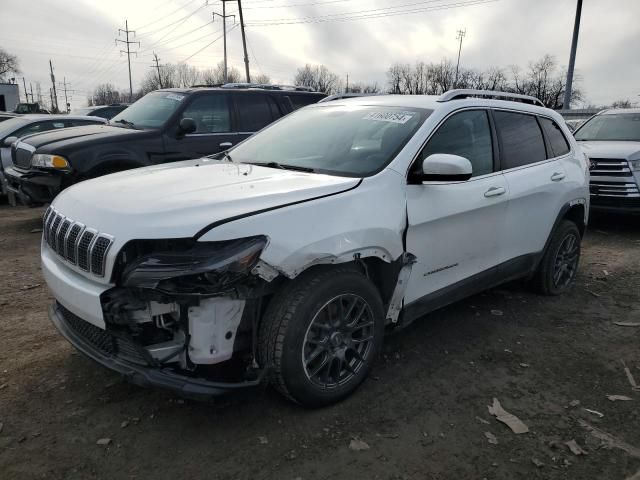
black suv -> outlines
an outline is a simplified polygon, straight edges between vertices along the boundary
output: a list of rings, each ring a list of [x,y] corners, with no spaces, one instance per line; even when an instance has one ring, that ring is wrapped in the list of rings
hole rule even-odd
[[[12,146],[13,167],[6,170],[7,188],[25,205],[47,204],[63,189],[77,182],[132,168],[195,158],[220,152],[236,144],[272,122],[300,107],[319,101],[327,95],[299,87],[258,87],[228,84],[220,87],[196,87],[185,89],[167,89],[151,92],[111,119],[108,125],[86,126],[27,136]]]
[[[111,119],[124,110],[128,108],[129,104],[113,104],[109,105],[96,105],[88,107],[83,107],[75,109],[71,112],[72,115],[76,115],[95,116],[107,119]]]

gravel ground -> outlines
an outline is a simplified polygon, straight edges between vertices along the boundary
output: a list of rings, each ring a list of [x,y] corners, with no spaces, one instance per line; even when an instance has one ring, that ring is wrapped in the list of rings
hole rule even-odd
[[[384,352],[371,377],[355,395],[340,404],[320,410],[307,410],[288,403],[267,387],[205,403],[183,400],[165,392],[134,387],[76,352],[59,336],[47,318],[46,308],[52,300],[41,277],[38,254],[41,209],[0,207],[0,479],[300,479],[616,479],[640,478],[640,391],[633,391],[624,370],[623,361],[640,384],[640,327],[620,326],[613,322],[640,322],[640,218],[618,217],[594,221],[585,240],[580,276],[572,293],[555,299],[531,294],[524,284],[514,284],[482,294],[439,311],[386,339]],[[516,435],[487,411],[495,398],[528,426],[529,432]],[[574,440],[585,454],[575,455],[565,443]],[[610,401],[606,395],[625,395],[630,401]]]

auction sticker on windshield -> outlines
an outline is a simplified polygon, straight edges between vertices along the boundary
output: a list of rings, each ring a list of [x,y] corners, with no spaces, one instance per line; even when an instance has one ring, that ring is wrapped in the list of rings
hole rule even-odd
[[[404,124],[414,117],[415,112],[404,111],[402,112],[383,112],[378,111],[374,112],[370,112],[362,118],[366,120],[381,121],[395,123],[400,124]]]
[[[165,97],[165,98],[173,100],[180,101],[184,99],[186,97],[182,95],[172,94],[167,94]]]

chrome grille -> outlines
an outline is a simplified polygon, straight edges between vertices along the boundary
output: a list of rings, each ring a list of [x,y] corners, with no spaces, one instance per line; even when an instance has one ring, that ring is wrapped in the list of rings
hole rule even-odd
[[[622,159],[613,159],[591,158],[592,166],[590,173],[593,176],[603,176],[626,177],[631,177],[632,173],[626,160]]]
[[[95,230],[87,228],[82,224],[64,216],[50,206],[43,218],[43,239],[55,253],[66,261],[98,276],[104,276],[105,272],[106,256],[113,242],[113,237],[106,234],[100,233]]]
[[[592,196],[621,197],[627,198],[628,197],[640,197],[640,191],[637,184],[633,182],[617,182],[593,180],[590,183],[590,192]]]
[[[32,152],[23,148],[13,147],[12,150],[12,161],[15,166],[21,169],[29,169],[31,165]]]

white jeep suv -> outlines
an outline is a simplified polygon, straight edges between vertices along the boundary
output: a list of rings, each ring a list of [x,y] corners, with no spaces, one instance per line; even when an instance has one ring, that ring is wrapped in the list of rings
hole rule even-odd
[[[589,206],[588,164],[561,117],[532,98],[497,92],[455,90],[440,96],[383,96],[352,98],[310,106],[287,116],[221,155],[123,172],[80,183],[59,195],[45,214],[42,253],[43,274],[56,300],[49,315],[60,332],[80,351],[137,384],[161,386],[188,396],[209,396],[268,381],[292,400],[312,407],[334,402],[353,392],[369,373],[386,329],[403,326],[441,306],[510,280],[529,276],[541,292],[554,295],[568,290],[575,277]]]

